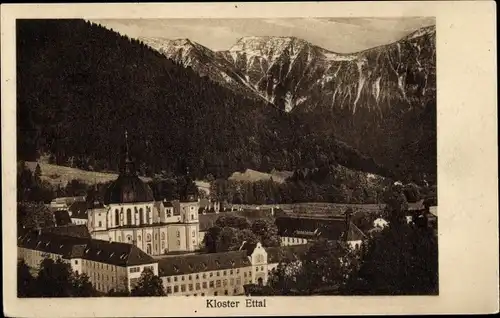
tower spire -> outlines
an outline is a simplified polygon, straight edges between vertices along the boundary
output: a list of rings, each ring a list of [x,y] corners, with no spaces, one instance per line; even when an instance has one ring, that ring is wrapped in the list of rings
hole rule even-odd
[[[129,160],[130,156],[129,158],[129,150],[128,137],[128,133],[126,129],[125,131],[125,135],[126,151],[126,160]]]
[[[130,156],[130,152],[128,138],[128,132],[129,131],[125,130],[125,144],[126,148],[125,159],[124,171],[126,175],[134,175],[135,173],[135,169],[134,164]]]

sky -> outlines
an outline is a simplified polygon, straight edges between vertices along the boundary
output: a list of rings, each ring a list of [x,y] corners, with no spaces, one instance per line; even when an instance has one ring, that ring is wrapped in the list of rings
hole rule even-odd
[[[436,24],[434,17],[407,17],[403,18],[297,18],[261,19],[142,19],[90,20],[132,38],[142,37],[153,37],[171,39],[187,38],[203,45],[213,50],[227,50],[241,38],[245,36],[294,36],[305,40],[313,44],[337,53],[351,53],[386,44],[391,43],[422,27]]]

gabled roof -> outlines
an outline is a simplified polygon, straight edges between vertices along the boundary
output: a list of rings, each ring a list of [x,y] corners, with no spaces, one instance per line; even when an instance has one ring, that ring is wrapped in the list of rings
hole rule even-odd
[[[251,266],[251,264],[247,256],[247,252],[243,250],[241,251],[234,251],[219,253],[214,253],[194,255],[183,255],[171,257],[168,257],[158,260],[159,268],[159,276],[169,276],[180,275],[210,271],[221,270]]]
[[[87,220],[88,216],[87,212],[88,206],[87,202],[82,202],[78,201],[71,204],[68,209],[71,214],[71,218],[79,219],[83,219]]]
[[[367,237],[354,223],[350,222],[349,227],[347,234],[347,241],[358,241],[367,239]]]
[[[61,235],[74,237],[85,238],[90,239],[91,238],[90,234],[86,225],[77,225],[69,224],[71,225],[63,226],[59,226],[55,227],[45,228],[42,229],[42,233],[52,233],[57,235]]]
[[[344,216],[340,217],[322,218],[315,217],[295,216],[288,215],[290,216],[283,216],[277,217],[275,223],[278,229],[278,235],[284,237],[293,237],[316,238],[325,238],[329,240],[340,240],[347,229],[347,224]]]
[[[155,260],[135,246],[130,244],[91,239],[53,234],[55,233],[40,233],[36,231],[32,231],[18,238],[18,246],[26,248],[60,255],[65,259],[80,258],[123,267],[155,263]]]
[[[56,227],[57,226],[64,226],[70,224],[71,224],[71,219],[67,210],[54,210],[53,213],[55,220]]]

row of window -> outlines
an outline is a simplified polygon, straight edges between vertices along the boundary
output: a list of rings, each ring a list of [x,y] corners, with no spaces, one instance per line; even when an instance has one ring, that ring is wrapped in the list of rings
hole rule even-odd
[[[82,260],[83,265],[94,268],[95,269],[100,269],[114,271],[114,266],[108,264],[100,263],[95,262],[87,260],[83,259],[85,260]],[[75,260],[75,265],[78,265],[78,260]]]
[[[193,296],[195,297],[199,295],[196,293],[192,294],[186,294],[185,296]],[[233,295],[234,295],[238,294],[238,290],[236,287],[233,291]],[[167,294],[171,294],[172,292],[171,288],[167,288]],[[226,290],[224,291],[224,295],[228,295],[230,291]],[[216,290],[214,293],[214,296],[218,296],[218,292]],[[205,296],[205,293],[201,293],[200,296]]]
[[[147,242],[151,241],[151,234],[147,234],[146,239]],[[132,241],[132,235],[127,235],[127,241],[130,242]],[[161,239],[162,241],[165,240],[165,232],[162,232],[161,235]],[[195,238],[196,236],[196,231],[192,231],[192,237]],[[137,238],[138,241],[141,241],[142,238],[141,235],[138,235]],[[158,235],[156,232],[154,236],[155,240],[158,240]],[[177,231],[176,234],[177,237],[180,238],[180,231]],[[120,241],[120,236],[118,236],[118,241]],[[180,246],[180,243],[179,244]]]
[[[307,242],[306,239],[300,238],[287,237],[286,240],[286,242],[293,243],[305,243]]]
[[[138,208],[140,209],[135,208],[135,218],[136,224],[145,224],[144,219],[143,208]],[[119,209],[115,209],[115,225],[118,226],[120,225],[120,221],[124,221],[124,215],[123,208],[121,208],[121,212]],[[146,216],[147,224],[152,224],[151,213],[151,209],[148,205],[146,208]],[[127,224],[132,224],[132,211],[130,208],[126,210],[126,214]]]
[[[241,286],[241,278],[231,278],[230,280],[226,279],[222,280],[213,280],[209,282],[205,282],[193,284],[185,284],[177,285],[173,286],[173,291],[174,293],[190,291],[190,292],[195,290],[198,291],[202,289],[213,288],[227,287],[228,286]],[[167,293],[172,293],[172,286],[167,286]],[[251,283],[251,280],[248,280],[248,283]]]
[[[238,274],[240,273],[240,269],[236,269],[236,270],[231,269],[231,270],[216,271],[215,274],[217,276],[227,276],[229,272],[229,275],[234,275],[234,273]],[[195,274],[197,275],[189,275],[173,276],[173,281],[176,282],[178,281],[178,277],[180,277],[181,281],[185,281],[186,276],[188,280],[192,280],[194,276],[195,279],[200,279],[200,274]],[[212,277],[214,276],[214,272],[208,272],[210,273],[205,273],[201,274],[202,278],[206,280],[207,276]],[[246,271],[244,273],[244,277],[251,277],[252,273],[251,271],[248,271],[248,275]],[[167,277],[167,282],[170,283],[171,281],[171,277]],[[263,271],[263,266],[262,269]]]
[[[139,267],[131,267],[129,270],[130,273],[136,273],[141,271],[141,268]],[[152,271],[154,271],[154,266],[152,265],[150,266],[144,266],[144,270],[149,269]]]

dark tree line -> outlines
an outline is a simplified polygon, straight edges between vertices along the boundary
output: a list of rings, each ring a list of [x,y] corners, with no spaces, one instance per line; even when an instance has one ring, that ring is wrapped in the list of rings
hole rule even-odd
[[[141,174],[152,176],[156,173],[178,173],[184,163],[190,166],[193,177],[202,178],[209,174],[217,178],[224,178],[234,172],[249,168],[268,172],[273,169],[282,170],[338,164],[354,169],[387,175],[392,173],[381,168],[374,160],[335,138],[334,133],[317,130],[315,122],[304,120],[300,114],[285,113],[259,101],[238,95],[164,57],[142,43],[83,20],[17,20],[18,157],[25,160],[34,160],[43,153],[49,153],[53,163],[98,171],[118,171],[118,163],[116,158],[122,144],[124,131],[128,130],[131,142],[131,152],[136,156]]]
[[[370,177],[363,173],[347,169],[339,165],[321,168],[296,170],[292,176],[284,182],[277,182],[272,179],[253,182],[247,182],[218,179],[211,182],[210,194],[215,199],[236,204],[284,204],[304,202],[320,202],[366,204],[382,203],[384,200],[383,193],[393,181],[379,177]],[[404,194],[409,202],[416,202],[422,198],[428,193],[429,189],[412,184],[404,185]]]

